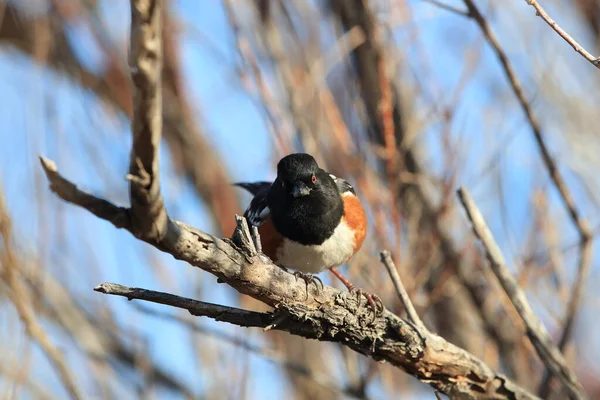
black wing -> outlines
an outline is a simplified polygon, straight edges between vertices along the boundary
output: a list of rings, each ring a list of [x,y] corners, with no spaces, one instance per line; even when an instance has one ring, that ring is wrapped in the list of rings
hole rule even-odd
[[[270,210],[267,203],[267,195],[272,184],[269,182],[255,182],[251,183],[243,182],[233,184],[245,189],[255,196],[245,211],[244,216],[248,221],[251,224],[255,226],[259,226],[269,214]]]
[[[333,179],[337,186],[340,194],[349,193],[351,193],[355,195],[355,191],[352,185],[347,181],[332,174],[329,174],[332,179]]]

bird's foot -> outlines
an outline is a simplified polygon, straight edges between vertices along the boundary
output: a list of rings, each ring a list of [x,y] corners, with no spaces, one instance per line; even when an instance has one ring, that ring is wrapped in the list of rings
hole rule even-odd
[[[358,307],[357,311],[360,310],[361,302],[361,296],[364,296],[367,300],[373,312],[373,318],[371,322],[372,323],[374,322],[376,317],[379,317],[383,314],[384,308],[383,302],[378,295],[368,293],[357,287],[348,280],[342,275],[334,268],[330,268],[330,270],[347,288],[349,292],[357,294]]]
[[[306,284],[307,296],[308,299],[308,288],[310,283],[314,284],[318,295],[324,288],[324,286],[322,280],[318,277],[311,274],[305,273],[298,271],[294,271],[293,275],[298,279],[299,278],[304,280]],[[320,287],[319,289],[319,285],[320,283]]]
[[[383,303],[381,299],[378,295],[366,292],[362,289],[358,288],[351,284],[348,288],[349,292],[356,293],[358,302],[360,307],[360,297],[363,296],[365,297],[373,312],[373,319],[371,323],[375,320],[376,317],[380,317],[383,315],[384,307]]]

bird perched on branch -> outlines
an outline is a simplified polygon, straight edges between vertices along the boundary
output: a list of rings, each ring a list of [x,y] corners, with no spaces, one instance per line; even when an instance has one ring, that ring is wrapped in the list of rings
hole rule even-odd
[[[277,166],[277,177],[274,182],[235,183],[255,196],[243,215],[251,225],[257,226],[261,239],[263,253],[273,260],[276,265],[295,269],[294,275],[305,280],[307,284],[313,283],[318,287],[316,280],[322,284],[320,279],[312,275],[328,269],[351,291],[357,291],[365,296],[377,314],[383,308],[380,298],[358,289],[335,269],[344,264],[360,249],[366,236],[367,228],[366,214],[351,184],[321,169],[313,157],[308,154],[298,153],[288,155],[280,160]]]

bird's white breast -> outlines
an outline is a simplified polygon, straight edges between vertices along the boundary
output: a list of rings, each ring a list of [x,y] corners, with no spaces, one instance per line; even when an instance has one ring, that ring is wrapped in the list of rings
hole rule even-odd
[[[304,245],[285,239],[279,248],[277,254],[277,264],[307,273],[317,273],[326,269],[339,266],[347,262],[353,255],[355,244],[355,238],[354,233],[343,219],[329,238],[319,245]]]

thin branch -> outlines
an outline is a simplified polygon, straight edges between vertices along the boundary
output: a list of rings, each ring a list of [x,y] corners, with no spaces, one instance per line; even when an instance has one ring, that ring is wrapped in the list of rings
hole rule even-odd
[[[593,65],[600,70],[600,57],[595,57],[583,47],[576,41],[552,19],[539,3],[535,0],[525,0],[525,2],[535,8],[537,16],[541,17],[557,34],[561,37],[578,53],[582,56]]]
[[[395,264],[392,259],[389,251],[385,250],[380,253],[381,261],[386,268],[394,285],[396,292],[404,307],[410,320],[420,329],[426,330],[426,328],[415,309],[397,271]]]
[[[559,350],[553,343],[542,322],[536,317],[527,300],[524,293],[520,288],[508,269],[501,251],[490,231],[481,213],[466,188],[462,187],[458,191],[458,195],[472,224],[473,231],[484,247],[492,269],[498,280],[525,324],[527,333],[539,356],[553,374],[558,377],[563,384],[571,399],[585,399],[586,395],[582,387]]]
[[[94,291],[106,294],[126,297],[129,300],[137,299],[187,310],[194,316],[203,316],[211,318],[217,321],[221,321],[243,327],[264,327],[271,323],[275,314],[249,311],[231,307],[209,303],[151,290],[123,286],[118,284],[105,282],[95,287]]]
[[[559,348],[562,352],[570,339],[574,322],[582,301],[585,283],[591,264],[592,243],[593,233],[587,221],[582,217],[575,204],[573,196],[559,171],[558,167],[545,142],[540,124],[534,114],[530,104],[526,98],[520,82],[505,52],[501,47],[496,37],[490,28],[485,18],[472,0],[463,0],[469,10],[470,15],[476,22],[487,40],[494,50],[501,64],[502,68],[517,99],[526,116],[541,154],[542,159],[551,179],[566,207],[580,237],[580,255],[577,275],[568,304],[563,331],[559,343]],[[542,397],[547,397],[550,381],[548,370],[540,391]],[[529,4],[532,0],[526,0]]]
[[[132,123],[133,143],[130,156],[129,173],[126,178],[130,181],[131,213],[131,221],[136,228],[137,233],[160,241],[166,233],[168,217],[160,190],[159,165],[159,149],[162,132],[162,89],[161,78],[163,54],[162,25],[163,0],[131,0],[131,44],[130,61],[131,75],[134,87],[133,94],[133,114]]]
[[[99,218],[110,222],[116,227],[128,230],[132,230],[132,228],[127,209],[122,207],[117,206],[110,202],[79,190],[77,186],[71,182],[65,179],[59,174],[55,162],[40,155],[39,159],[47,178],[50,183],[50,189],[56,193],[62,193],[61,198],[68,198],[70,203],[77,205],[87,210]]]
[[[491,392],[497,398],[514,398],[533,399],[537,398],[502,375],[495,372],[481,360],[439,337],[428,332],[419,332],[412,324],[385,310],[382,316],[369,325],[372,315],[365,298],[325,285],[317,294],[313,286],[308,293],[305,283],[258,254],[253,253],[248,247],[241,247],[242,243],[253,243],[248,229],[233,236],[245,239],[236,243],[229,239],[220,239],[178,221],[168,220],[167,231],[163,239],[159,241],[146,237],[142,239],[178,259],[211,273],[237,290],[278,309],[277,316],[278,323],[273,329],[284,330],[302,337],[340,343],[360,353],[381,361],[385,360],[453,398],[489,398]],[[55,193],[65,201],[78,200],[81,195],[78,191],[68,190],[74,186],[55,171],[47,176]],[[111,206],[116,215],[122,212],[122,208]],[[108,221],[114,220],[111,215],[106,215]],[[288,316],[279,322],[281,315]],[[88,201],[94,208],[96,202]],[[243,224],[238,224],[239,231]]]

